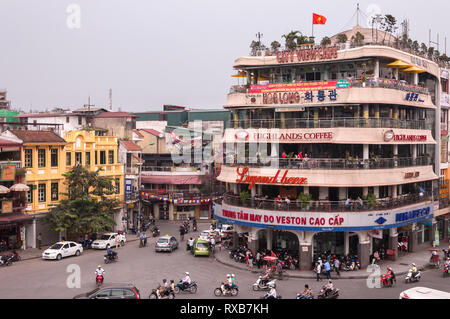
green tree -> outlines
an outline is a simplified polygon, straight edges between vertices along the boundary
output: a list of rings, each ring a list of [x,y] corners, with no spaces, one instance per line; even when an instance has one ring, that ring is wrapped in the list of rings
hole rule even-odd
[[[428,53],[428,49],[425,43],[421,43],[420,49],[422,54],[425,55]]]
[[[337,37],[337,42],[340,43],[346,43],[348,39],[346,34],[342,33],[340,34],[338,34]]]
[[[272,52],[277,52],[281,46],[281,44],[277,41],[273,41],[271,44],[271,48]]]
[[[352,35],[351,41],[353,45],[357,46],[361,46],[363,43],[364,37],[363,33],[362,35],[359,31],[353,36]]]
[[[297,43],[297,39],[301,33],[300,31],[292,31],[287,34],[282,35],[282,38],[286,39],[285,40],[285,47],[287,50],[291,50],[291,51],[296,49],[298,44]]]
[[[326,47],[324,46],[331,45],[331,39],[329,37],[325,36],[321,41],[321,46]]]
[[[121,203],[118,199],[107,196],[115,193],[115,187],[110,179],[99,176],[99,172],[92,172],[78,164],[65,174],[66,182],[68,193],[61,193],[65,198],[59,202],[57,206],[51,209],[44,219],[44,222],[49,225],[50,230],[63,232],[66,231],[72,234],[79,235],[86,233],[96,233],[111,230],[115,224],[114,217],[114,213],[118,212]]]
[[[428,53],[428,58],[431,59],[432,59],[432,58],[434,54],[434,47],[429,47],[428,50],[427,55]]]
[[[384,29],[385,32],[389,33],[389,43],[393,32],[394,33],[397,29],[398,28],[396,25],[397,22],[395,17],[390,14],[386,14],[383,19],[384,21],[383,25]],[[383,42],[383,44],[386,36],[386,33],[384,35]]]

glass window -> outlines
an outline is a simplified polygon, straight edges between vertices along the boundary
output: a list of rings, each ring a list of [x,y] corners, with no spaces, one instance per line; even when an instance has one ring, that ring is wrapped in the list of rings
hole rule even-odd
[[[71,152],[67,152],[66,155],[66,166],[71,166]]]
[[[99,152],[95,151],[95,165],[99,164],[98,163],[98,153]]]
[[[102,165],[106,164],[106,151],[100,151],[100,164]]]
[[[32,149],[25,149],[25,167],[29,168],[33,167],[33,162]]]
[[[57,167],[58,165],[58,149],[51,149],[51,166],[53,167]]]
[[[114,152],[113,150],[109,150],[108,153],[108,164],[114,164]]]
[[[109,297],[110,293],[110,290],[108,289],[106,290],[104,290],[98,293],[95,297],[98,298],[104,298]]]
[[[75,155],[75,164],[78,165],[82,165],[82,153],[80,152],[76,152]]]
[[[82,125],[82,117],[80,116],[78,116],[78,125]]]
[[[29,203],[33,203],[33,185],[26,185],[28,186],[30,190],[27,193],[27,202]]]
[[[117,178],[115,180],[115,193],[118,194],[120,193],[120,180],[121,179]]]
[[[91,164],[90,159],[90,157],[91,153],[89,152],[85,152],[85,165],[89,165]]]
[[[57,182],[55,183],[51,183],[51,200],[53,201],[57,201],[58,199],[59,189],[58,191],[59,186]]]
[[[124,290],[118,289],[112,289],[111,292],[111,297],[123,297],[124,295]]]
[[[69,123],[70,119],[69,117],[66,117],[66,123]]]
[[[45,202],[46,200],[46,184],[39,184],[38,187],[38,201],[41,202]]]
[[[45,167],[46,162],[45,160],[45,156],[46,154],[45,149],[38,149],[38,167]]]

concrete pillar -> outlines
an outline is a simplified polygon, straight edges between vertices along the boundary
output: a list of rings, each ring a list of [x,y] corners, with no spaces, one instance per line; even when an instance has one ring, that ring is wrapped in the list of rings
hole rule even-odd
[[[233,250],[238,248],[239,244],[239,239],[238,230],[236,229],[237,230],[233,232],[232,239],[232,248]]]
[[[398,157],[398,144],[394,144],[393,147],[394,163],[394,167],[397,167],[397,163],[398,164],[396,160],[395,159],[397,155]]]
[[[374,77],[377,81],[378,80],[380,71],[380,67],[378,66],[380,66],[379,61],[377,58],[375,61],[374,73]]]
[[[393,261],[397,260],[398,254],[398,237],[397,228],[390,228],[389,231],[389,238],[388,245],[387,249],[390,249],[394,251],[394,255],[390,257]]]
[[[374,194],[376,198],[379,198],[379,186],[374,186]]]
[[[314,128],[317,128],[319,125],[319,121],[318,123],[319,117],[319,112],[318,110],[314,110]]]
[[[415,159],[417,158],[417,144],[413,144],[412,146],[411,144],[411,148],[412,158]]]
[[[367,196],[368,194],[368,187],[363,187],[363,196]]]
[[[358,252],[359,260],[360,258],[361,267],[364,268],[368,266],[370,262],[370,253],[371,255],[370,248],[370,241],[371,237],[369,236],[368,236],[367,232],[357,232],[359,237]]]
[[[280,115],[281,128],[284,129],[285,127],[285,113],[283,112],[281,112]]]
[[[255,186],[251,188],[251,205],[252,207],[256,207],[256,204],[254,199],[256,195],[256,188]]]
[[[343,187],[340,187],[339,190],[339,200],[346,200],[347,198],[347,188]]]
[[[248,247],[253,253],[256,257],[256,252],[258,249],[258,242],[257,229],[250,231],[249,234],[249,238]]]
[[[395,79],[398,80],[399,80],[399,69],[397,68],[393,68],[393,74]]]
[[[302,232],[298,232],[297,237],[298,235],[299,241],[299,251],[300,264],[299,266],[300,270],[306,270],[310,271],[311,270],[313,251],[312,245],[312,241],[314,233],[312,232],[304,231]],[[299,234],[302,233],[304,234]]]
[[[363,118],[365,119],[364,123],[364,127],[368,127],[369,121],[368,122],[369,114],[369,105],[367,104],[363,104]]]
[[[303,189],[303,193],[305,194],[309,194],[309,186],[304,186]]]
[[[278,145],[279,147],[278,143],[271,143],[271,157],[273,157],[277,158],[278,156]]]
[[[393,185],[391,186],[392,192],[392,198],[397,198],[397,185]]]
[[[345,232],[344,237],[344,254],[347,255],[349,254],[349,232]]]
[[[239,120],[238,113],[236,112],[233,113],[234,125],[234,129],[238,129],[239,127]]]
[[[418,238],[417,225],[415,222],[413,225],[413,230],[412,228],[411,234],[409,238],[409,244],[408,242],[409,248],[409,252],[416,252],[417,250],[418,242]]]
[[[328,197],[329,193],[328,187],[319,187],[319,198],[320,200],[324,200]]]
[[[450,219],[446,219],[445,221],[444,219],[444,224],[443,237],[445,241],[449,240],[450,239],[450,235],[448,231],[448,230],[450,226]]]
[[[419,83],[419,77],[418,73],[414,73],[414,85],[416,85],[416,87]]]
[[[367,144],[363,144],[363,159],[365,160],[369,159],[369,145]]]
[[[266,249],[271,250],[272,248],[272,229],[267,229],[267,234],[266,239],[267,237]]]
[[[236,184],[231,185],[233,186],[233,192],[234,194],[238,194],[238,185]]]

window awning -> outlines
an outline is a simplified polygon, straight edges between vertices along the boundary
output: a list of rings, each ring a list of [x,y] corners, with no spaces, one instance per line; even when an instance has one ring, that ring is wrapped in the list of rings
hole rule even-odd
[[[198,176],[179,175],[169,176],[163,176],[154,175],[150,176],[141,176],[141,179],[142,183],[153,184],[161,184],[182,185],[186,185],[191,184],[198,185],[202,184],[201,178]]]
[[[5,214],[0,214],[0,225],[24,221],[28,221],[33,220],[33,217],[30,216],[22,213],[3,213]]]

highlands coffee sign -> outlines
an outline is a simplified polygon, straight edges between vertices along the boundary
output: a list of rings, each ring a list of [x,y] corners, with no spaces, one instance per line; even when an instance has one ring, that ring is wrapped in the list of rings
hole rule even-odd
[[[281,51],[277,52],[276,58],[278,63],[287,63],[300,62],[311,61],[326,60],[337,59],[338,57],[337,51],[338,51],[337,45],[333,47],[319,48],[303,49],[299,49],[292,51]]]
[[[277,170],[276,174],[272,176],[248,175],[249,171],[249,167],[245,166],[238,166],[236,169],[237,176],[236,183],[240,183],[249,184],[248,189],[251,190],[255,184],[272,184],[295,185],[307,184],[307,178],[295,177],[287,177],[288,171],[290,170],[284,170],[284,173],[281,173],[281,170]],[[282,176],[280,180],[280,176]]]

